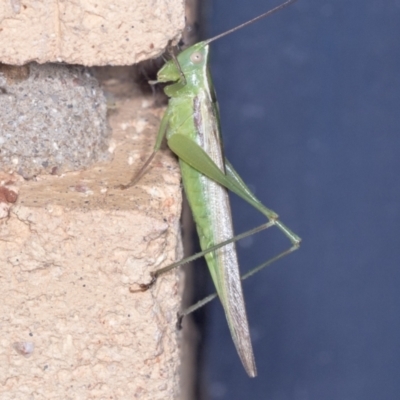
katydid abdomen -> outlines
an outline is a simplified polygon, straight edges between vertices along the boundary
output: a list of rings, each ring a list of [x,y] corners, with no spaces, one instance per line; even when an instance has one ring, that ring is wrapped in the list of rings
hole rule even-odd
[[[247,321],[246,313],[241,285],[238,262],[235,243],[231,243],[221,248],[205,255],[206,260],[214,283],[225,312],[232,337],[242,362],[250,376],[256,376],[256,370]],[[207,249],[214,245],[234,237],[229,200],[227,190],[207,178],[181,160],[180,163],[183,182],[186,194],[194,217],[202,250]]]

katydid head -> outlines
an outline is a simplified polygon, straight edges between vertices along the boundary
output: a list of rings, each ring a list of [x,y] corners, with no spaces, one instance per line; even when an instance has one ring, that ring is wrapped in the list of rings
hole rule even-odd
[[[205,42],[199,42],[179,53],[177,57],[168,61],[158,72],[157,77],[158,82],[176,82],[182,79],[182,74],[187,78],[197,73],[198,69],[202,69],[206,66],[208,57],[208,47]]]

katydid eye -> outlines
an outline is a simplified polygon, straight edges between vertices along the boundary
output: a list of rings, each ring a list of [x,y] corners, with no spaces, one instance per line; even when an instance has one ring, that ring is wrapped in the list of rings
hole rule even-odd
[[[190,59],[192,62],[196,64],[201,62],[203,59],[203,55],[199,52],[198,51],[191,54]]]

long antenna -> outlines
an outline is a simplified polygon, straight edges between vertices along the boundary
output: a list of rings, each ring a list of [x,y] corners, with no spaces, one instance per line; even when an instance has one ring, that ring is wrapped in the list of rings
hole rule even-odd
[[[289,0],[280,5],[260,15],[255,18],[248,21],[233,28],[218,35],[204,41],[205,44],[208,44],[218,39],[236,31],[245,27],[257,21],[285,8],[296,1],[297,0]]]

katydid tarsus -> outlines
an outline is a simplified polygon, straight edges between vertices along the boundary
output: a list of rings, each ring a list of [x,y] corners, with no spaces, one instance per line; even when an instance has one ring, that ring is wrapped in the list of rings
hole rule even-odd
[[[184,188],[195,220],[202,250],[199,254],[152,273],[153,278],[150,284],[142,285],[143,291],[151,286],[160,274],[200,256],[205,256],[216,290],[224,309],[233,341],[246,371],[252,377],[257,375],[243,296],[236,250],[234,242],[243,237],[273,226],[278,227],[291,242],[291,247],[247,274],[248,276],[298,248],[300,243],[300,238],[278,220],[278,215],[273,211],[265,207],[252,193],[229,162],[224,158],[220,132],[218,107],[208,65],[209,46],[211,42],[246,26],[287,6],[296,0],[289,0],[277,7],[239,26],[205,41],[200,42],[183,51],[163,66],[157,74],[157,82],[171,83],[164,90],[169,99],[168,107],[161,122],[153,153],[132,180],[125,188],[135,185],[143,175],[160,147],[165,135],[169,147],[179,158]],[[267,217],[268,223],[244,234],[234,237],[228,190],[237,194]]]

